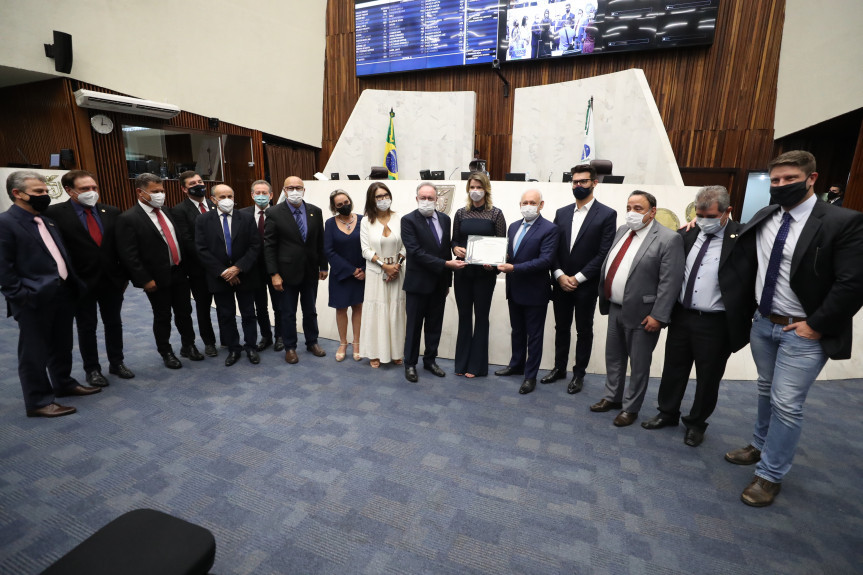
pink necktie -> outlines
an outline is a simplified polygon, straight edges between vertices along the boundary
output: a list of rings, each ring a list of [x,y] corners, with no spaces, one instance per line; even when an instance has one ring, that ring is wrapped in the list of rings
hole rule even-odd
[[[66,264],[54,240],[48,231],[41,217],[37,216],[33,218],[37,225],[40,235],[42,239],[56,263],[59,275],[61,279],[65,280],[68,276],[68,272]]]

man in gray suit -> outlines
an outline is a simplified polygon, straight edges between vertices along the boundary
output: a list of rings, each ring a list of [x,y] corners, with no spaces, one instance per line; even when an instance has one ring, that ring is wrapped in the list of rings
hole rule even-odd
[[[623,408],[614,420],[614,425],[619,427],[628,426],[635,422],[647,389],[653,351],[658,341],[660,330],[668,324],[683,280],[685,261],[682,239],[680,235],[655,222],[656,200],[652,194],[636,190],[629,196],[627,204],[626,225],[618,228],[613,246],[605,258],[600,276],[599,293],[599,306],[601,314],[608,315],[606,354],[607,381],[605,397],[589,408],[595,412],[604,412]],[[627,359],[631,362],[630,385],[624,397]]]

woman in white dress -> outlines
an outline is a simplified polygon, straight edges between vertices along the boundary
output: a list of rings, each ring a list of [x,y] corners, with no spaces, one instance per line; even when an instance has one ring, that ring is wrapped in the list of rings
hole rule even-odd
[[[391,210],[392,194],[383,182],[375,182],[368,188],[365,209],[365,216],[361,221],[360,238],[363,257],[370,262],[366,267],[367,274],[365,284],[362,325],[360,339],[363,343],[363,355],[369,358],[371,367],[378,368],[381,362],[401,365],[403,357],[406,325],[405,296],[403,289],[405,249],[401,239],[399,217]]]

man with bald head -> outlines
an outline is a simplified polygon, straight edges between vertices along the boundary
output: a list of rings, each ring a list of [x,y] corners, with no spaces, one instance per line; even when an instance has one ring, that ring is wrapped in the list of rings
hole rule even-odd
[[[230,352],[224,363],[229,367],[238,361],[244,349],[251,364],[258,364],[260,360],[256,350],[256,318],[254,304],[254,294],[260,280],[257,262],[261,242],[253,218],[246,212],[234,209],[234,191],[224,183],[212,187],[211,200],[218,208],[201,215],[196,221],[195,240],[199,258],[205,272],[207,286],[215,301],[220,334],[224,337]],[[241,345],[236,323],[236,310],[239,306],[245,342]]]
[[[520,202],[520,210],[523,218],[511,224],[508,232],[507,263],[499,265],[498,269],[506,274],[506,295],[509,306],[511,329],[511,358],[508,365],[494,374],[499,376],[524,375],[524,380],[519,390],[519,394],[528,394],[534,390],[542,352],[544,328],[548,304],[552,293],[549,272],[553,266],[559,239],[559,230],[557,226],[542,217],[540,213],[544,205],[541,192],[534,188],[523,193]]]
[[[290,176],[284,181],[283,193],[287,199],[267,211],[264,238],[264,253],[267,270],[271,277],[273,288],[282,295],[281,307],[282,315],[282,335],[285,348],[285,362],[292,364],[299,362],[296,350],[298,339],[296,325],[296,315],[298,298],[302,307],[304,336],[307,350],[319,358],[327,355],[318,343],[318,329],[316,307],[318,282],[327,278],[328,265],[323,246],[323,218],[321,208],[304,202],[304,183],[299,177]]]

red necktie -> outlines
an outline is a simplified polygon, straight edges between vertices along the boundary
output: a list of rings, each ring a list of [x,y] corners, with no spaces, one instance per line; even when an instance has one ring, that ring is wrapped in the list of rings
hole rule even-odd
[[[612,286],[615,275],[622,260],[636,233],[635,231],[631,231],[629,235],[618,252],[607,272],[607,273],[604,285],[604,294],[607,300],[610,300],[611,296]]]
[[[199,203],[199,206],[201,214],[206,214],[207,211],[204,206],[204,202],[203,201]]]
[[[180,259],[176,244],[166,221],[159,208],[154,208],[153,210],[157,217],[159,223],[168,245],[173,265],[179,265]]]
[[[102,233],[98,225],[92,212],[92,208],[87,208],[89,209],[85,209],[85,213],[88,231],[95,242],[97,246],[101,246],[102,240]]]
[[[265,220],[264,213],[262,210],[260,213],[259,211],[258,228],[259,233],[261,237],[262,239],[264,235],[265,225]]]

